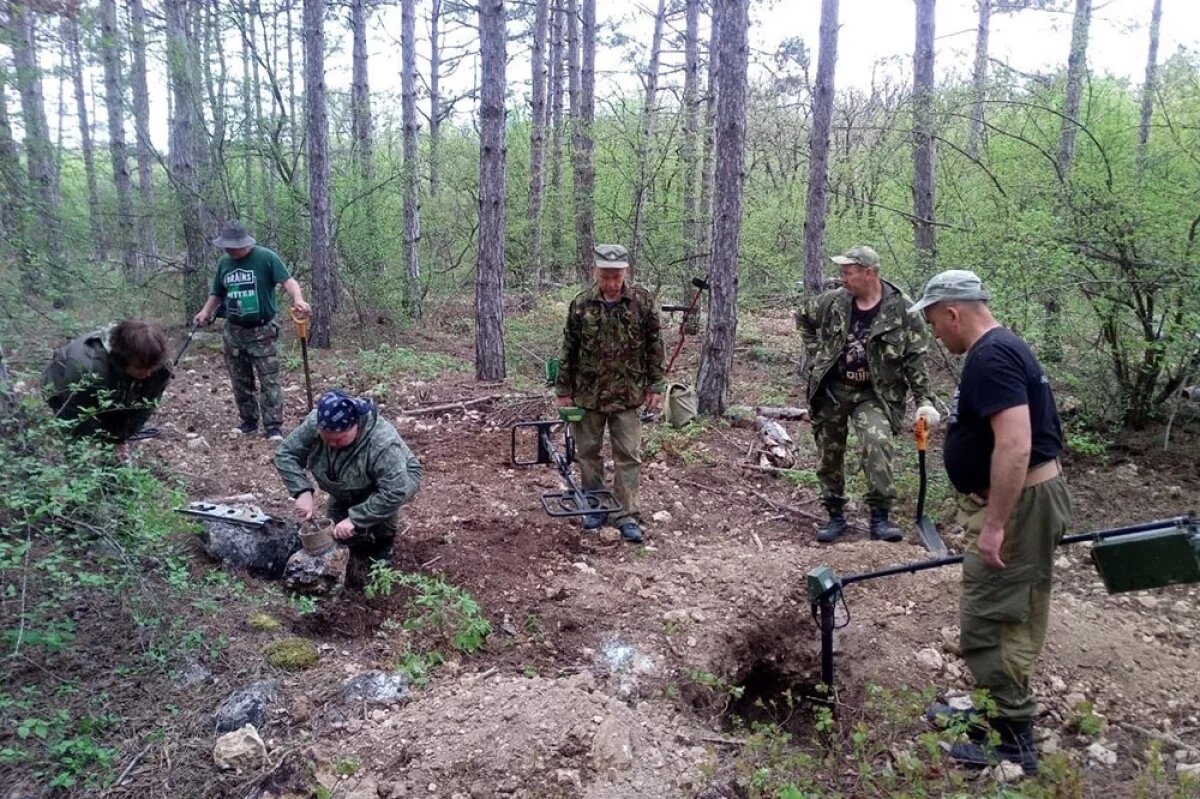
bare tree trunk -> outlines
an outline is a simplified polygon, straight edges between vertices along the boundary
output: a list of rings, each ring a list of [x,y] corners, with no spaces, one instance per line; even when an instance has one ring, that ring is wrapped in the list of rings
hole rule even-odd
[[[1086,70],[1086,61],[1092,4],[1091,0],[1076,0],[1063,109],[1063,117],[1057,157],[1057,163],[1061,179],[1069,184],[1075,155],[1075,146],[1077,130],[1077,120],[1081,103],[1083,80]]]
[[[145,11],[143,0],[129,0],[131,28],[131,80],[133,92],[133,107],[137,145],[136,149],[139,190],[141,205],[138,215],[138,241],[141,251],[141,270],[143,274],[151,268],[157,254],[155,228],[156,208],[154,180],[155,158],[149,132],[150,109],[148,85],[147,81]]]
[[[701,227],[702,223],[698,213],[697,180],[699,165],[699,42],[698,25],[701,0],[685,0],[685,69],[682,101],[683,123],[683,137],[681,147],[681,159],[684,169],[682,193],[685,270],[690,271],[694,269],[702,236]]]
[[[657,91],[662,34],[666,13],[665,0],[659,0],[655,18],[645,82],[645,96],[637,147],[638,176],[634,189],[634,211],[632,245],[630,253],[630,274],[640,266],[645,246],[645,210],[653,189],[653,177],[650,173],[650,153],[655,133],[657,114]]]
[[[80,46],[78,20],[70,13],[64,13],[61,19],[60,30],[68,53],[70,70],[73,86],[87,188],[89,217],[95,256],[100,262],[107,261],[109,245],[100,207],[91,127],[83,78],[83,65]],[[104,59],[107,85],[109,54],[109,43],[104,40]],[[104,31],[106,3],[101,2],[101,24]],[[127,271],[127,277],[133,276],[132,271]]]
[[[506,41],[504,0],[482,0],[479,7],[479,25],[481,58],[480,117],[480,210],[475,295],[475,365],[477,380],[501,380],[506,377],[503,298],[505,261],[505,191],[506,146],[505,135]]]
[[[244,174],[243,175],[245,198],[243,218],[252,223],[256,219],[255,210],[255,191],[254,164],[259,160],[254,153],[254,133],[257,127],[252,92],[252,72],[251,67],[254,31],[254,19],[251,15],[248,2],[242,0],[242,27],[243,33],[241,46],[242,64],[242,91],[243,119],[241,143]]]
[[[49,258],[63,252],[63,243],[61,223],[61,197],[58,173],[50,140],[45,111],[40,68],[37,55],[36,15],[25,1],[13,0],[9,5],[10,22],[12,30],[11,43],[17,86],[20,93],[24,128],[23,150],[25,150],[31,198],[35,203],[40,222],[34,229],[43,231],[34,241],[43,256]]]
[[[266,149],[263,132],[264,120],[262,98],[262,87],[260,71],[260,61],[265,61],[268,65],[273,62],[273,50],[269,45],[265,23],[262,19],[258,0],[250,0],[250,13],[253,19],[262,23],[263,37],[263,47],[259,48],[256,30],[253,26],[251,32],[251,41],[254,52],[267,55],[254,58],[252,72],[254,102],[255,124],[253,135],[254,148],[261,158]],[[267,239],[275,242],[277,235],[277,217],[275,203],[276,171],[268,164],[263,165],[261,172],[261,190],[264,201]],[[268,71],[268,77],[274,72]],[[268,70],[274,69],[268,66]]]
[[[572,212],[578,228],[578,167],[579,157],[577,152],[578,140],[578,131],[581,126],[580,93],[580,48],[579,44],[580,30],[579,0],[566,0],[567,90],[569,103],[568,124],[571,140],[572,186]],[[578,259],[579,245],[576,241],[575,265],[576,277],[586,284],[588,279],[584,273],[589,271],[586,264],[581,264]]]
[[[116,241],[120,250],[126,279],[140,285],[142,276],[136,247],[132,198],[132,185],[125,134],[124,104],[116,0],[100,0],[100,15],[105,81],[105,99],[108,115],[109,149],[118,204],[116,232]]]
[[[1157,87],[1157,59],[1162,12],[1162,0],[1154,0],[1151,15],[1150,38],[1145,77],[1142,92],[1136,167],[1139,179],[1144,173],[1146,165],[1155,91]]]
[[[311,273],[313,289],[313,310],[311,344],[323,348],[331,347],[333,316],[336,305],[337,286],[334,271],[331,235],[330,172],[324,65],[324,0],[304,0],[304,40],[306,52],[305,95],[308,147]]]
[[[402,102],[404,189],[404,247],[406,286],[404,300],[410,316],[415,319],[421,318],[420,265],[420,218],[419,199],[418,126],[416,104],[415,0],[402,0]]]
[[[715,146],[718,157],[714,179],[713,253],[710,274],[710,297],[709,318],[697,384],[698,407],[701,413],[718,416],[724,413],[731,377],[736,330],[744,154],[746,135],[746,103],[749,50],[747,35],[749,0],[713,0],[720,23],[719,49],[721,62],[716,120]]]
[[[813,113],[809,142],[810,153],[804,236],[805,257],[804,284],[806,293],[814,295],[820,292],[822,285],[822,273],[825,260],[825,220],[828,203],[828,160],[833,104],[838,41],[838,0],[822,0],[819,34],[820,46],[813,102]]]
[[[565,198],[562,188],[562,170],[563,150],[562,143],[564,102],[563,97],[564,85],[563,72],[565,12],[559,0],[555,0],[552,11],[549,79],[551,103],[550,195],[554,204],[551,228],[551,261],[553,274],[557,280],[563,273],[561,260],[562,246],[562,230],[565,217]]]
[[[368,76],[367,32],[367,15],[366,0],[351,0],[351,26],[353,37],[351,111],[355,158],[361,175],[367,180],[372,179],[374,174],[372,132],[373,127]],[[403,13],[411,14],[411,0],[405,0]],[[405,75],[408,70],[405,62]],[[407,60],[407,48],[404,55]]]
[[[441,121],[440,72],[441,32],[440,27],[442,11],[442,0],[431,0],[430,19],[430,40],[429,113],[430,126],[429,137],[429,164],[430,198],[436,198],[440,190],[440,129]]]
[[[709,243],[711,239],[712,215],[711,211],[715,162],[715,137],[716,111],[719,94],[720,51],[719,46],[721,3],[713,3],[711,7],[711,25],[707,79],[707,93],[704,126],[704,145],[701,168],[699,210],[701,236],[699,250],[702,255],[701,260],[705,273],[710,270],[711,257]]]
[[[8,114],[8,72],[0,63],[0,193],[0,238],[8,247],[21,253],[22,261],[26,257],[24,212],[26,201],[26,185]]]
[[[979,149],[985,138],[985,114],[984,105],[987,85],[990,21],[992,0],[977,0],[979,6],[975,58],[972,84],[973,100],[971,120],[966,152],[972,157],[978,157]]]
[[[285,5],[288,82],[288,112],[290,143],[293,152],[297,152],[299,147],[299,131],[296,107],[297,85],[295,66],[294,47],[295,38],[292,11],[294,3],[288,0]]]
[[[531,58],[532,110],[530,141],[530,179],[528,203],[528,222],[530,230],[530,256],[535,288],[543,284],[542,242],[542,206],[545,187],[544,166],[546,115],[546,41],[549,23],[549,0],[536,0],[536,5]]]
[[[913,149],[914,169],[913,190],[914,240],[919,274],[931,274],[936,263],[936,246],[934,222],[934,167],[933,115],[932,111],[934,70],[934,22],[935,0],[916,0],[916,40],[914,54],[913,119]]]
[[[594,121],[594,81],[595,59],[595,0],[582,0],[582,16],[578,46],[581,53],[577,98],[579,103],[574,132],[574,186],[576,241],[576,262],[582,284],[587,284],[590,280],[594,246],[594,171],[592,129]]]
[[[170,175],[178,203],[185,244],[183,318],[190,319],[206,301],[208,288],[204,275],[209,252],[205,236],[206,214],[202,200],[200,176],[196,165],[197,137],[200,133],[199,114],[199,71],[196,57],[190,48],[194,47],[193,30],[194,5],[191,0],[164,0],[167,36],[167,64],[172,94],[174,98],[170,140]]]

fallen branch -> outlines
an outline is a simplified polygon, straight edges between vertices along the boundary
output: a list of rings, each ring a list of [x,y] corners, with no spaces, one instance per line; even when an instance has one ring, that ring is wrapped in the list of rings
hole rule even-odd
[[[502,395],[487,395],[482,397],[437,405],[428,407],[413,409],[408,409],[399,411],[399,415],[408,416],[413,416],[437,413],[453,410],[465,410],[470,407],[494,401],[501,398]]]
[[[815,521],[823,522],[824,519],[808,511],[789,505],[779,503],[764,494],[751,490],[754,495],[768,504],[775,510],[785,512]]]
[[[758,415],[772,419],[790,421],[806,421],[810,418],[808,409],[798,407],[786,406],[782,407],[762,406],[756,406],[755,409]]]
[[[1198,751],[1196,747],[1185,742],[1175,736],[1168,733],[1163,733],[1152,730],[1127,722],[1119,722],[1118,726],[1128,731],[1133,732],[1155,739],[1162,741],[1180,749],[1185,749],[1191,751]]]

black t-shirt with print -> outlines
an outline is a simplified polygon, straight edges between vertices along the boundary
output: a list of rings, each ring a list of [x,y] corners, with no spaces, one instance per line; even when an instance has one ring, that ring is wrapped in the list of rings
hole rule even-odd
[[[869,385],[871,381],[867,349],[872,326],[882,304],[882,300],[867,310],[859,309],[856,302],[851,300],[851,315],[848,334],[838,369],[842,382],[857,386]]]
[[[1028,344],[1006,328],[998,327],[986,332],[968,351],[960,382],[951,402],[949,421],[943,451],[945,467],[952,484],[961,493],[979,493],[989,488],[991,460],[995,443],[990,417],[1007,409],[1024,405],[1029,405],[1032,437],[1030,468],[1058,457],[1062,449],[1062,430],[1050,384]]]

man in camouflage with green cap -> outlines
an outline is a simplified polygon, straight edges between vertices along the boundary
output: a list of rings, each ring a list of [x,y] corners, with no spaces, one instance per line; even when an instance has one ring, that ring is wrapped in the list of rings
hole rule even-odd
[[[584,529],[596,529],[608,522],[617,527],[624,541],[642,542],[638,501],[641,460],[640,405],[656,411],[661,405],[665,379],[664,350],[657,307],[649,291],[627,283],[628,255],[624,246],[612,244],[595,246],[594,284],[572,300],[567,315],[556,390],[559,407],[578,406],[586,411],[583,421],[572,426],[584,490],[598,490],[604,487],[604,463],[601,452],[605,428],[609,429],[615,470],[613,492],[623,508],[613,519],[599,513],[584,517]]]
[[[874,540],[899,541],[904,535],[888,518],[896,496],[893,474],[893,438],[901,429],[907,394],[911,392],[919,405],[917,412],[932,430],[939,420],[925,363],[929,340],[924,324],[906,312],[912,303],[898,287],[880,277],[880,258],[870,246],[857,246],[831,260],[840,267],[842,286],[812,298],[801,307],[797,320],[805,346],[809,371],[807,393],[814,437],[820,454],[819,476],[822,500],[831,520],[816,533],[819,542],[833,542],[847,530],[844,464],[849,430],[853,428],[859,443],[861,461],[868,485],[866,500],[870,510],[870,536]]]

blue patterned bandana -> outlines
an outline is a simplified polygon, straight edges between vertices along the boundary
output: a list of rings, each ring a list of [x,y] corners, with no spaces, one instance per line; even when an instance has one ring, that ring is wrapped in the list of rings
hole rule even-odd
[[[330,432],[343,432],[358,422],[360,418],[369,414],[372,404],[369,400],[364,400],[351,397],[338,390],[332,390],[323,395],[319,401],[317,408],[317,424],[319,429]]]

